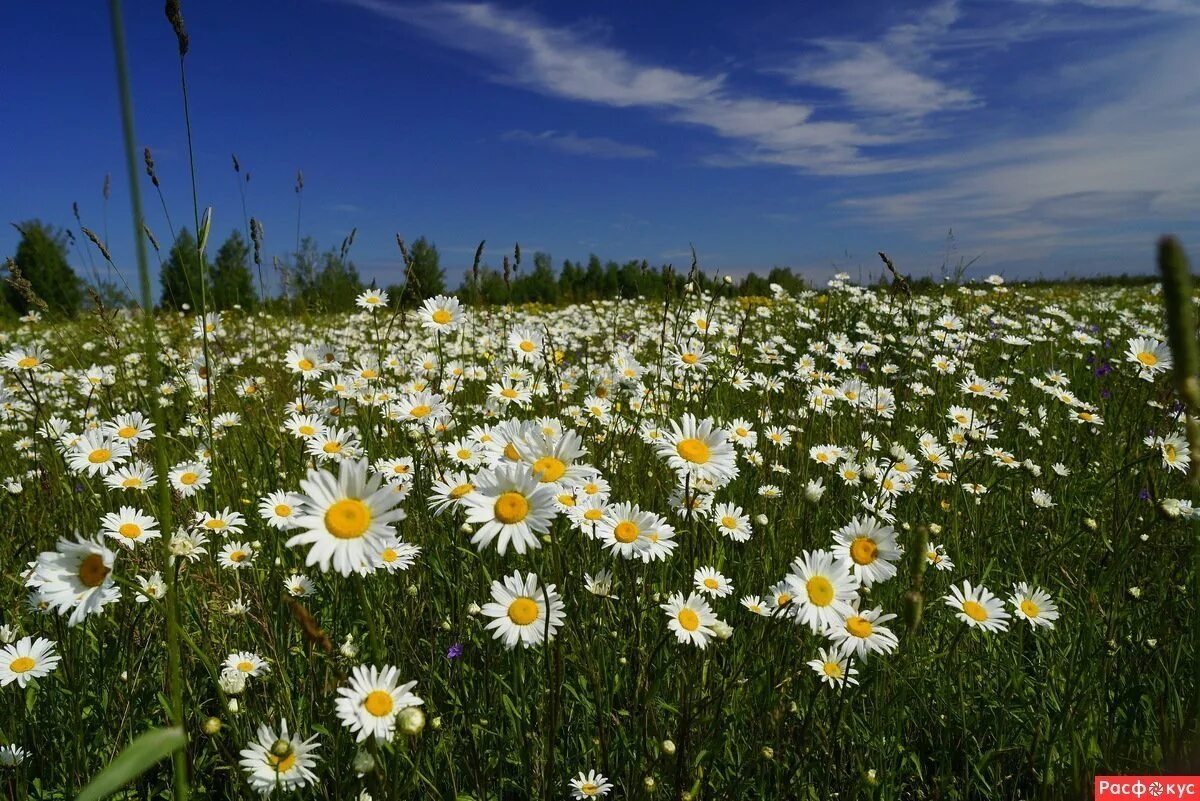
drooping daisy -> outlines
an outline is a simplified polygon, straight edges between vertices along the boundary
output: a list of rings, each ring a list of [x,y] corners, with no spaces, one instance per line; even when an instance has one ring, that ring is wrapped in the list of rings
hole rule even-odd
[[[973,627],[978,627],[990,632],[1007,630],[1010,616],[1004,608],[1003,602],[986,588],[981,586],[975,587],[968,580],[963,582],[962,588],[952,585],[950,589],[950,595],[944,596],[945,603],[957,611],[956,617]]]
[[[679,643],[689,643],[703,649],[715,634],[713,627],[718,621],[707,601],[701,596],[693,592],[685,599],[682,594],[675,594],[659,607],[667,614],[669,619],[668,626],[675,634]]]
[[[301,481],[301,489],[304,494],[304,513],[296,519],[296,527],[303,532],[288,539],[287,546],[311,545],[305,560],[307,565],[319,565],[322,571],[334,570],[346,577],[376,559],[395,532],[392,524],[404,518],[404,511],[395,507],[399,497],[376,475],[370,475],[366,461],[349,460],[340,463],[337,476],[325,470],[310,470],[306,479]]]
[[[896,542],[896,531],[890,526],[882,524],[872,516],[854,517],[850,523],[834,532],[834,545],[830,551],[847,566],[864,587],[869,588],[874,584],[891,578],[896,575],[897,569],[895,563],[903,553]]]
[[[740,599],[741,605],[753,614],[761,616],[769,616],[770,612],[763,600],[760,596],[754,595],[748,595]]]
[[[293,574],[286,579],[284,586],[287,593],[293,597],[309,597],[315,593],[315,586],[310,578],[301,574]]]
[[[605,776],[590,769],[586,774],[582,771],[574,778],[569,781],[572,797],[576,801],[584,801],[588,799],[600,798],[605,796],[610,792],[612,785]]]
[[[1050,595],[1046,591],[1023,582],[1014,585],[1012,594],[1009,599],[1009,603],[1014,607],[1014,615],[1018,618],[1026,621],[1035,629],[1039,627],[1053,628],[1059,616],[1058,608]]]
[[[514,571],[513,575],[505,577],[503,581],[493,581],[491,587],[492,601],[482,606],[482,614],[493,619],[485,627],[510,650],[519,642],[526,648],[538,645],[545,640],[553,639],[557,630],[564,623],[563,603],[554,585],[541,586],[538,578],[533,572],[523,577],[519,571]]]
[[[807,663],[818,675],[823,683],[833,687],[839,687],[844,684],[858,684],[857,676],[858,670],[850,665],[849,657],[832,648],[821,648],[817,658]]]
[[[464,472],[455,472],[446,474],[434,480],[430,489],[428,502],[431,510],[436,515],[440,515],[451,509],[464,505],[463,499],[475,489],[470,476]]]
[[[154,518],[133,507],[122,506],[118,513],[107,513],[101,522],[103,534],[115,540],[127,549],[133,550],[138,543],[159,538],[161,534],[157,527],[158,523]]]
[[[784,579],[792,593],[792,602],[787,608],[798,623],[807,624],[816,633],[836,624],[852,607],[852,603],[858,596],[859,583],[846,564],[829,551],[806,551],[792,562],[791,573]]]
[[[891,630],[881,625],[895,618],[896,614],[883,614],[881,606],[870,610],[860,610],[852,608],[842,615],[837,623],[826,630],[826,635],[844,656],[856,655],[864,660],[870,653],[888,653],[898,648],[898,639]]]
[[[110,489],[137,491],[143,491],[154,487],[157,483],[157,478],[152,468],[146,463],[139,461],[134,461],[117,468],[106,476],[104,482]]]
[[[54,652],[54,641],[39,637],[35,641],[32,637],[26,636],[0,650],[0,688],[15,682],[23,689],[31,680],[41,678],[55,670],[61,657]]]
[[[70,613],[67,624],[73,627],[89,615],[98,613],[108,604],[120,598],[120,591],[112,574],[115,554],[100,541],[80,538],[73,542],[64,538],[58,541],[56,550],[40,553],[25,584],[38,590],[40,600],[60,614]]]
[[[336,703],[336,712],[343,725],[356,735],[357,742],[363,742],[374,736],[377,741],[386,742],[394,735],[396,716],[404,709],[422,705],[424,701],[411,692],[417,682],[398,683],[399,670],[391,665],[380,668],[359,665],[354,668],[348,685],[339,688]]]
[[[658,453],[682,476],[689,476],[710,481],[716,486],[723,486],[737,476],[736,453],[724,430],[715,426],[711,417],[698,421],[692,414],[684,414],[678,424],[671,420],[672,431],[658,447]]]
[[[317,778],[313,770],[319,760],[314,753],[319,747],[316,735],[304,740],[297,736],[290,735],[286,719],[281,721],[278,733],[270,726],[262,724],[258,727],[255,740],[251,741],[240,753],[240,763],[246,773],[251,787],[265,797],[277,789],[286,792],[298,789],[317,782]]]
[[[487,548],[495,540],[498,552],[503,555],[511,544],[519,554],[542,547],[537,535],[547,533],[557,512],[554,489],[550,486],[541,484],[525,464],[500,464],[480,474],[474,483],[475,489],[462,498],[468,523],[479,525],[470,541],[479,549]]]
[[[153,600],[161,600],[167,594],[167,586],[159,571],[155,571],[150,577],[137,576],[139,587],[134,600],[138,603],[146,603]]]
[[[693,584],[700,593],[713,597],[725,597],[732,594],[734,588],[729,579],[712,567],[705,566],[696,569],[693,576]]]

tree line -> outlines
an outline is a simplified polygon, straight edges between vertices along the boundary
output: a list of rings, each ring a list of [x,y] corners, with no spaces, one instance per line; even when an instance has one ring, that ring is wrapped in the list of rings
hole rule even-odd
[[[276,310],[348,311],[354,308],[355,298],[368,287],[349,253],[352,235],[337,249],[321,249],[312,237],[302,239],[294,253],[265,265],[242,231],[233,230],[210,257],[191,231],[183,227],[165,252],[151,239],[159,264],[158,307],[168,310],[218,310],[264,306]],[[651,266],[646,260],[606,261],[593,254],[586,262],[564,260],[556,271],[549,253],[534,253],[531,268],[522,264],[519,246],[499,269],[476,263],[453,293],[466,303],[562,303],[614,298],[659,297],[689,278],[702,289],[716,289],[720,280],[699,270],[680,273],[667,265]],[[133,305],[133,288],[94,273],[91,279],[82,279],[71,265],[70,246],[77,244],[74,234],[34,220],[16,226],[22,235],[15,254],[7,261],[8,273],[0,303],[0,317],[13,317],[37,310],[70,317],[98,305],[113,307]],[[409,247],[402,247],[404,281],[384,287],[394,303],[412,307],[425,298],[449,292],[437,246],[422,236]],[[752,273],[730,284],[729,291],[747,295],[769,295],[773,282],[792,292],[805,286],[803,280],[787,268],[775,268],[763,277]],[[106,260],[109,254],[97,237],[92,240]]]

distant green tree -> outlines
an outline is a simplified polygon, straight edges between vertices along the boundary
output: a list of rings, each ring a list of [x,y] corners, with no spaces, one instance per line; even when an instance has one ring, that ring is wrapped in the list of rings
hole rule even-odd
[[[338,251],[330,250],[321,253],[312,237],[306,237],[301,244],[300,250],[293,255],[293,262],[289,270],[296,298],[308,308],[332,311],[348,311],[354,308],[355,298],[363,291],[364,287],[354,264],[347,259],[343,259]]]
[[[436,246],[422,236],[413,243],[410,250],[411,268],[400,299],[403,305],[417,305],[421,300],[445,293],[445,276],[440,264],[440,257]]]
[[[211,306],[216,309],[227,309],[239,304],[244,307],[253,306],[257,300],[249,267],[251,251],[240,231],[235,229],[217,251],[211,274],[213,289]]]
[[[69,264],[66,234],[35,219],[15,226],[21,234],[14,261],[36,295],[45,301],[52,312],[73,316],[78,313],[83,299],[82,284]],[[29,300],[10,283],[5,282],[5,295],[8,305],[20,315],[27,313],[32,306]]]
[[[197,253],[197,240],[186,227],[181,229],[170,250],[166,261],[162,266],[160,276],[161,292],[160,305],[165,308],[182,309],[185,304],[194,312],[198,312],[201,306],[202,291],[207,290],[206,296],[211,299],[211,280],[208,274],[206,256],[203,262]]]

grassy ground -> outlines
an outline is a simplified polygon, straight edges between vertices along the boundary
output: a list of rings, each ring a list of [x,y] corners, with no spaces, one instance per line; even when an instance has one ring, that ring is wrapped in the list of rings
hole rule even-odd
[[[140,732],[169,722],[167,618],[178,614],[188,764],[196,797],[255,798],[240,758],[261,723],[318,738],[317,762],[294,795],[315,798],[568,798],[579,771],[604,774],[611,798],[1081,798],[1095,773],[1148,773],[1177,767],[1186,758],[1196,719],[1194,530],[1174,439],[1180,425],[1168,378],[1126,355],[1130,339],[1161,331],[1160,302],[1151,289],[951,287],[922,297],[890,296],[836,283],[825,290],[747,302],[678,292],[663,305],[620,300],[564,309],[464,309],[459,327],[435,333],[431,314],[382,308],[343,318],[290,318],[232,311],[203,336],[190,319],[158,319],[164,386],[148,383],[138,321],[121,313],[65,325],[32,322],[0,335],[8,353],[0,463],[9,491],[0,495],[0,618],[7,643],[27,635],[52,641],[61,661],[20,688],[12,652],[1,653],[0,743],[23,748],[21,764],[0,768],[0,789],[10,797],[68,798]],[[309,472],[354,464],[352,445],[314,457],[287,425],[297,404],[323,425],[349,431],[366,460],[412,458],[407,477],[384,467],[406,519],[385,525],[420,551],[408,569],[386,570],[370,546],[366,574],[343,575],[305,562],[311,546],[286,544],[299,531],[272,527],[258,509],[275,491],[298,493]],[[833,549],[835,530],[874,517],[897,532],[896,576],[851,591],[862,608],[894,613],[895,650],[845,660],[860,683],[830,685],[808,663],[833,641],[796,619],[806,604],[784,580],[803,551]],[[525,554],[473,542],[461,503],[435,513],[436,480],[461,471],[485,511],[497,509],[488,478],[512,469],[536,483],[554,472],[536,460],[553,451],[571,470],[551,487],[550,523]],[[93,538],[126,505],[160,521],[160,539],[101,538],[105,570],[95,588],[77,558],[59,576],[78,591],[121,593],[73,626],[29,583],[29,566],[61,538]],[[358,744],[334,705],[358,665],[393,666],[424,705],[399,714],[395,736]],[[535,575],[533,599],[554,584],[565,618],[548,642],[509,649],[486,628],[493,583],[515,572]],[[176,473],[204,463],[212,481],[197,492],[173,481],[166,509],[155,489],[111,489],[103,478],[122,462],[105,426],[132,411],[161,412],[162,424],[123,461],[153,464],[158,446]],[[991,589],[1008,612],[1015,582],[1045,589],[1060,614],[1047,628],[1013,616],[1001,632],[966,624],[942,598],[965,581]],[[711,447],[741,426],[758,437],[735,445],[736,478],[710,483],[663,458],[685,413],[718,423]],[[591,502],[611,524],[631,502],[673,528],[676,547],[660,559],[624,558],[568,506]],[[721,574],[733,593],[705,600],[720,621],[702,647],[679,641],[661,604],[698,591],[693,572],[708,565]],[[205,552],[188,561],[166,521],[192,532],[204,511],[238,527],[232,534],[208,526]],[[712,503],[738,505],[753,531],[744,543],[722,534]],[[263,661],[263,675],[220,679],[227,656],[244,651]],[[164,797],[172,781],[164,763],[135,782],[135,797]],[[139,602],[140,582],[158,572],[172,602]],[[331,517],[310,497],[311,527],[336,546]],[[584,452],[572,458],[552,449],[577,431]],[[607,597],[584,585],[603,570],[613,575]],[[509,373],[519,401],[488,388]],[[941,570],[925,557],[936,543],[954,567]],[[308,355],[326,370],[305,374],[289,367]],[[103,446],[114,458],[99,465],[85,458]],[[762,615],[739,602],[759,595]],[[530,639],[548,634],[543,614]]]

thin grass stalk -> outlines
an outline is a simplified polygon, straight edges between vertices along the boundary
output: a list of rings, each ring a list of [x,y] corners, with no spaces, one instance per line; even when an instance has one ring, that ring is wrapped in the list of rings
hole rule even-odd
[[[130,187],[131,213],[142,301],[143,341],[144,354],[151,377],[151,386],[158,386],[161,376],[147,254],[142,232],[142,207],[139,185],[131,85],[120,0],[110,0],[109,6],[121,109],[124,147]],[[162,538],[163,556],[167,564],[169,587],[164,603],[167,633],[168,693],[172,723],[187,732],[184,722],[180,648],[178,572],[171,563],[170,534],[174,529],[170,487],[167,477],[169,466],[163,408],[160,404],[151,403],[151,414],[156,430],[154,442],[156,471],[158,475],[158,514],[163,530],[168,534]],[[187,801],[189,794],[187,748],[182,748],[172,753],[174,801]]]

